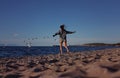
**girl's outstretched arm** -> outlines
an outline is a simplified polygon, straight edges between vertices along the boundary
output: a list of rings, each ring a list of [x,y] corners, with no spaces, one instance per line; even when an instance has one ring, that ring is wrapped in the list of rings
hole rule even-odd
[[[67,34],[72,34],[76,32],[77,31],[66,31]]]
[[[57,34],[58,36],[60,32],[58,32],[54,34],[53,36],[54,38]]]

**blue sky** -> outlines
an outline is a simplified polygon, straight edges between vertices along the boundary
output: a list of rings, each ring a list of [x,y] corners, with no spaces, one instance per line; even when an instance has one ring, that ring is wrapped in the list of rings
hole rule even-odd
[[[0,0],[0,44],[13,45],[25,45],[25,41],[27,42],[31,41],[33,46],[46,46],[58,44],[58,36],[54,38],[52,36],[54,33],[58,31],[61,24],[65,24],[66,25],[66,29],[72,31],[76,31],[76,33],[71,35],[68,35],[68,43],[71,44],[80,44],[96,42],[113,43],[119,42],[120,38],[119,34],[120,32],[120,4],[119,6],[120,0]]]

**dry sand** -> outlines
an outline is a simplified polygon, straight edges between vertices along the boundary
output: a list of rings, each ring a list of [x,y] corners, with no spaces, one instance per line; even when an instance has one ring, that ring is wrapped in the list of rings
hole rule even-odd
[[[120,48],[113,48],[115,49],[110,49],[100,50],[84,52],[77,52],[69,54],[66,54],[66,53],[60,56],[59,55],[55,55],[39,56],[27,56],[16,58],[1,58],[0,61],[0,78],[120,78]]]

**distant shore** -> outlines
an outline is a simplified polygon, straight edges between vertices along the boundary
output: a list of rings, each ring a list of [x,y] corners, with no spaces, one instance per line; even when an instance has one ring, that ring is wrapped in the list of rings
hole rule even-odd
[[[15,57],[9,58],[1,58],[0,61],[0,78],[120,78],[120,48],[115,48],[111,49],[97,50],[92,51],[78,52],[68,54],[64,53],[64,54],[60,56],[61,55],[53,55],[35,56],[29,56],[14,58]]]
[[[120,46],[120,43],[115,43],[111,44],[107,43],[89,43],[85,44],[82,45],[86,46]]]

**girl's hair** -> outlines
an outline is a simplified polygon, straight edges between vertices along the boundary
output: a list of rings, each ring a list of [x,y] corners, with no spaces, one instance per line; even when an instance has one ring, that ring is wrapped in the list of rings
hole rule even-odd
[[[60,28],[64,31],[66,29],[64,27],[66,26],[63,24],[59,26],[61,27]]]

